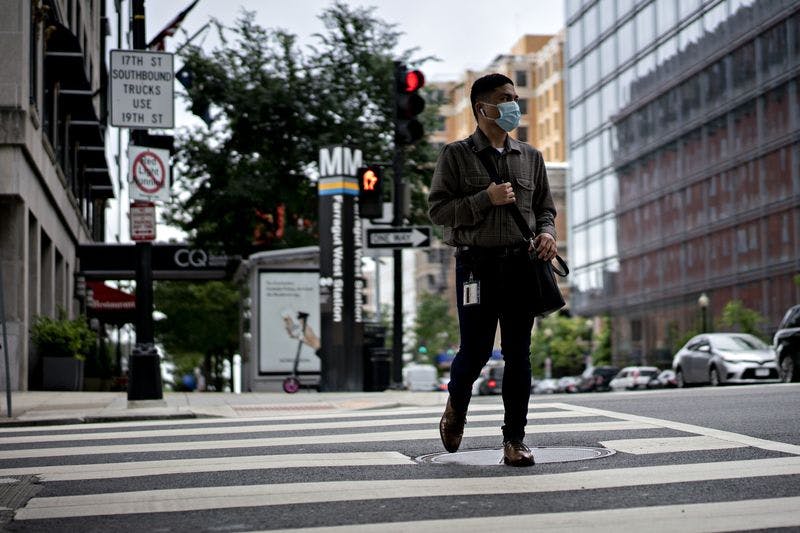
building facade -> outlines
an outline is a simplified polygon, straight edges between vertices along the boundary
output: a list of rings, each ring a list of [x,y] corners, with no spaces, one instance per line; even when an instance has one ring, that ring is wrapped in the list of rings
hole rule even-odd
[[[668,364],[683,334],[701,329],[701,313],[707,312],[712,324],[729,301],[738,299],[767,318],[762,332],[769,336],[785,311],[800,295],[791,277],[798,272],[800,212],[798,89],[800,6],[788,0],[650,0],[602,0],[568,3],[569,132],[572,173],[569,186],[571,207],[570,228],[576,311],[586,315],[608,313],[613,317],[613,344],[617,361]],[[697,300],[702,293],[708,297],[709,309],[701,309]]]
[[[79,244],[103,239],[105,202],[114,195],[105,155],[105,71],[104,66],[105,2],[101,0],[2,0],[0,4],[0,46],[4,51],[0,66],[0,264],[0,273],[5,305],[12,390],[36,389],[41,383],[39,357],[29,344],[29,329],[38,315],[54,317],[62,310],[71,318],[80,311],[75,295],[76,249]],[[0,375],[5,382],[5,369],[0,366]]]

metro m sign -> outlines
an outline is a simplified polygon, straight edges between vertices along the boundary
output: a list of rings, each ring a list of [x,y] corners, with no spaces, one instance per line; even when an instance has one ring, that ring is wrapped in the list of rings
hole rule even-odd
[[[329,148],[322,148],[319,152],[319,171],[320,177],[318,187],[319,195],[324,196],[341,194],[358,195],[359,186],[355,177],[359,168],[362,164],[362,154],[361,150],[340,146]]]

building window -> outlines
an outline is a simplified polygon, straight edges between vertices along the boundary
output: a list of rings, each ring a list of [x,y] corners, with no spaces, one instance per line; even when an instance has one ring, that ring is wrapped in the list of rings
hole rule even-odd
[[[39,67],[38,27],[39,27],[37,12],[36,14],[37,9],[32,2],[30,17],[30,44],[29,51],[30,55],[29,68],[29,92],[30,104],[36,106],[38,102],[39,79],[38,75]]]
[[[520,99],[518,102],[519,107],[522,115],[526,115],[528,112],[528,100],[526,99]]]
[[[515,85],[519,87],[527,87],[527,71],[521,70],[517,70],[515,73]]]
[[[523,126],[522,127],[518,127],[517,132],[517,139],[522,142],[528,142],[528,128]]]

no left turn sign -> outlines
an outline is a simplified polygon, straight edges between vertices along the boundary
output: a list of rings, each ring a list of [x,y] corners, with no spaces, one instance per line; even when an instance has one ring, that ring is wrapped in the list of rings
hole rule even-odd
[[[130,194],[132,200],[157,201],[169,201],[170,197],[169,186],[169,151],[154,148],[135,146],[131,145],[129,149],[128,158],[129,158]]]

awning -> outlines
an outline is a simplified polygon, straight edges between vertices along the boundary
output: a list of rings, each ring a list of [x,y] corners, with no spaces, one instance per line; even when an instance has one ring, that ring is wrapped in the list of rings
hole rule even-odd
[[[87,315],[91,318],[99,318],[103,323],[116,324],[121,324],[134,322],[136,317],[136,299],[134,294],[130,294],[107,285],[101,281],[86,281],[86,299]]]

